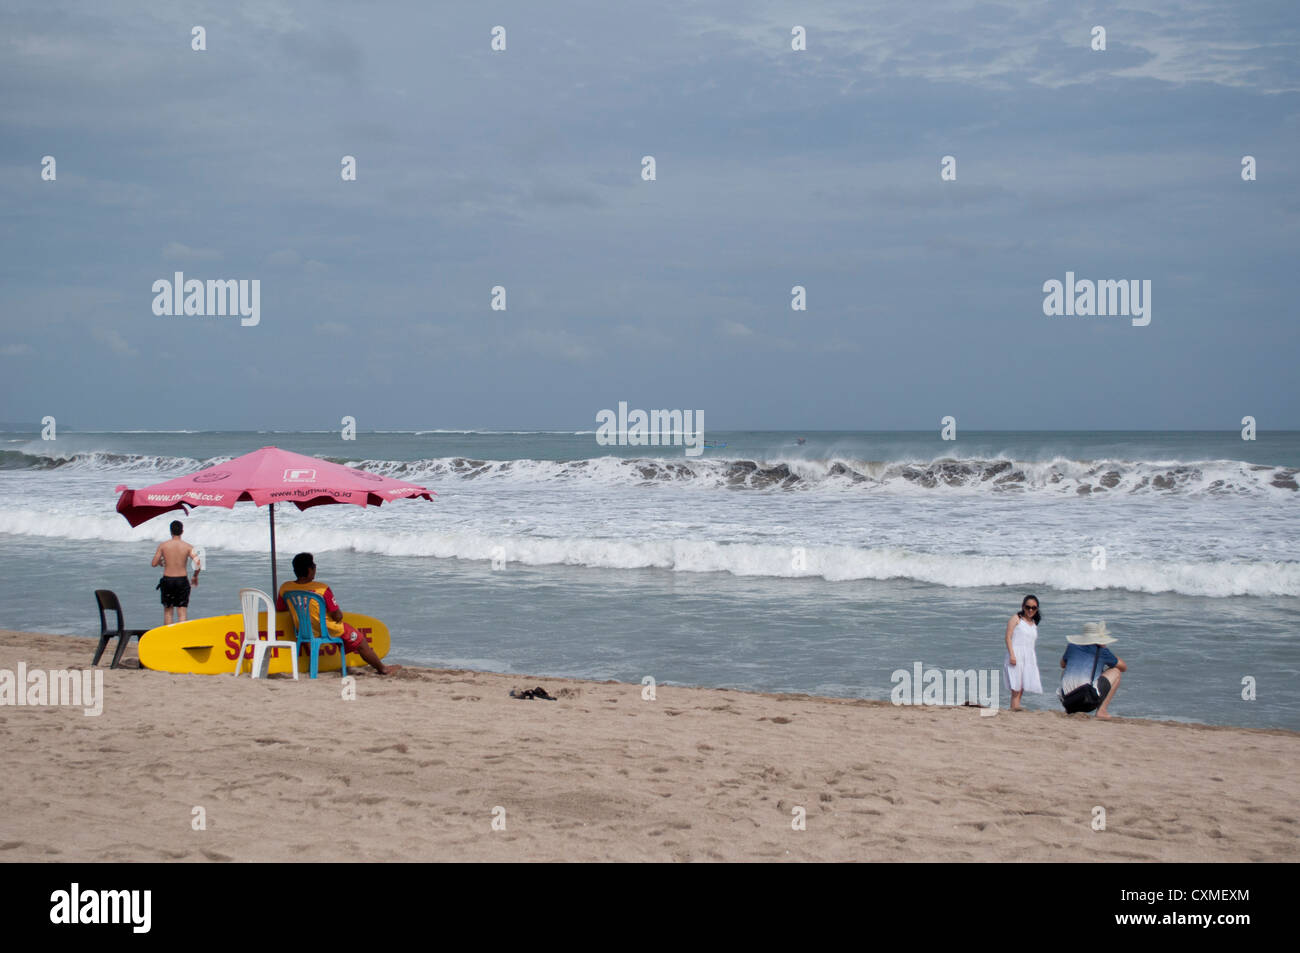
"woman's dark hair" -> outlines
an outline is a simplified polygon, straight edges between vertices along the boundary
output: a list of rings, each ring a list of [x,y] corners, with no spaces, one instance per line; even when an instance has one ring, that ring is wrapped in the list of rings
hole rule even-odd
[[[1022,605],[1019,614],[1024,618],[1025,610],[1025,604],[1031,599],[1035,602],[1036,606],[1040,604],[1037,595],[1029,594],[1022,599]],[[1041,622],[1041,612],[1037,608],[1032,620],[1036,626]]]

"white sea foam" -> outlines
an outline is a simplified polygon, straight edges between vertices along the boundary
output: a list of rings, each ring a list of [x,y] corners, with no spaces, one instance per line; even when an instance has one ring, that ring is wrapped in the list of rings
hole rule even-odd
[[[306,512],[279,508],[280,549],[365,552],[398,556],[490,560],[501,546],[507,560],[519,564],[727,573],[771,577],[809,576],[832,581],[902,578],[956,587],[1037,585],[1079,590],[1106,588],[1199,595],[1300,595],[1300,511],[1295,468],[1257,465],[1235,460],[1079,460],[1067,456],[1029,461],[1000,457],[865,460],[834,452],[819,460],[788,450],[753,459],[606,456],[569,460],[489,460],[464,456],[417,459],[333,459],[433,488],[441,494],[434,503],[391,503],[377,510],[330,506]],[[0,452],[0,533],[105,542],[155,540],[166,519],[132,530],[113,510],[115,485],[143,486],[229,460],[229,456],[195,458],[83,448],[74,452],[34,439]],[[242,503],[233,510],[199,509],[183,519],[206,547],[259,554],[267,545],[266,512]],[[1094,571],[1088,555],[1097,547],[1106,552],[1106,570]],[[806,570],[793,569],[792,548],[805,549]]]
[[[825,579],[831,581],[906,579],[959,588],[1002,586],[1038,586],[1069,591],[1109,589],[1215,597],[1238,596],[1300,596],[1300,563],[1292,561],[1112,559],[1104,572],[1096,572],[1087,556],[1032,558],[1002,555],[929,553],[896,547],[805,546],[804,568],[795,570],[791,546],[685,538],[649,540],[630,535],[626,538],[569,536],[551,537],[488,534],[474,529],[434,529],[425,524],[404,529],[396,525],[379,527],[348,519],[345,526],[277,521],[281,553],[306,549],[313,552],[350,551],[405,557],[488,561],[502,553],[507,562],[531,566],[579,566],[614,569],[657,569],[685,573],[725,572],[740,576]],[[133,530],[117,514],[73,515],[5,508],[0,511],[0,533],[64,539],[121,542],[155,540],[159,528],[147,525]],[[264,511],[246,507],[241,518],[212,519],[210,511],[203,513],[202,542],[211,551],[264,552],[268,544]]]

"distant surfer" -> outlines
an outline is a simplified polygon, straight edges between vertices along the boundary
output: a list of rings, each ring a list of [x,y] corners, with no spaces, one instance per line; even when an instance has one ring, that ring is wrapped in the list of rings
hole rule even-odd
[[[803,446],[806,442],[806,438],[802,437],[797,438],[797,444]]]
[[[297,620],[292,608],[285,602],[285,592],[310,591],[322,596],[325,602],[327,615],[326,626],[330,635],[343,641],[347,652],[355,652],[381,675],[387,675],[401,669],[401,665],[385,665],[363,635],[351,625],[343,621],[344,617],[332,591],[327,585],[315,581],[316,568],[312,554],[303,552],[296,555],[292,562],[297,581],[287,581],[280,586],[277,602],[277,611],[288,611],[296,626]],[[319,622],[317,605],[312,605],[313,625]]]
[[[151,562],[152,567],[163,566],[164,572],[156,588],[161,591],[161,602],[163,607],[164,625],[170,625],[173,621],[173,610],[177,613],[179,622],[187,622],[187,611],[191,590],[191,581],[187,576],[187,560],[192,560],[194,564],[192,584],[197,587],[201,564],[196,550],[182,539],[183,523],[175,519],[170,525],[171,538],[158,546]]]

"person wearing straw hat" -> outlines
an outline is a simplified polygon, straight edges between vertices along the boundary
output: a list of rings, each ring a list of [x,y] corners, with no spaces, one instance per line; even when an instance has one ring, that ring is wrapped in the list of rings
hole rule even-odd
[[[1084,623],[1082,634],[1067,636],[1068,645],[1060,663],[1063,670],[1061,684],[1058,695],[1069,714],[1096,710],[1098,719],[1111,719],[1107,709],[1118,689],[1122,673],[1127,671],[1127,664],[1107,647],[1118,640],[1108,632],[1105,621]]]

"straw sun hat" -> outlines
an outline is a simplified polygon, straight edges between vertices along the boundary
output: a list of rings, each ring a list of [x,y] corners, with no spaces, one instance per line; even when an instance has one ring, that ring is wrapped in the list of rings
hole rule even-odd
[[[1067,636],[1067,642],[1078,645],[1108,645],[1118,640],[1113,636],[1109,635],[1105,621],[1084,623],[1083,634]]]

